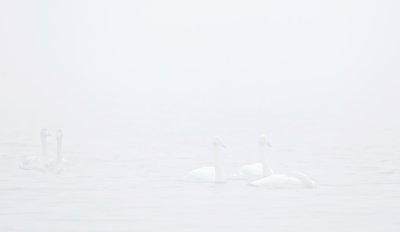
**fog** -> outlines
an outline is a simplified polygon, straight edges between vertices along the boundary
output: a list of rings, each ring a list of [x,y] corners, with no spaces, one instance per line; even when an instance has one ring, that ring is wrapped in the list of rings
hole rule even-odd
[[[82,0],[78,1],[17,0],[0,2],[0,144],[27,144],[39,146],[39,132],[42,127],[64,129],[66,150],[78,152],[83,148],[101,150],[114,143],[124,147],[132,146],[133,151],[180,152],[185,145],[186,158],[205,150],[214,135],[219,135],[231,146],[237,157],[263,133],[268,135],[276,149],[296,148],[305,151],[318,151],[317,147],[341,149],[356,149],[372,146],[398,147],[400,128],[400,47],[399,2],[392,0],[349,0],[327,1],[305,0],[263,1],[259,0],[243,1],[212,0],[194,1],[174,0],[170,1]]]
[[[157,129],[170,128],[178,133],[188,128],[193,134],[197,128],[211,128],[217,134],[225,128],[237,129],[256,128],[260,130],[278,130],[292,124],[322,127],[345,127],[359,125],[350,132],[363,128],[399,126],[398,119],[399,56],[398,3],[394,1],[338,1],[334,3],[322,3],[318,1],[287,1],[276,3],[261,1],[201,1],[85,1],[25,1],[1,2],[1,31],[0,44],[2,112],[0,120],[3,136],[18,133],[29,133],[33,130],[47,125],[74,129],[93,128],[100,130],[112,128],[150,128],[156,134]]]

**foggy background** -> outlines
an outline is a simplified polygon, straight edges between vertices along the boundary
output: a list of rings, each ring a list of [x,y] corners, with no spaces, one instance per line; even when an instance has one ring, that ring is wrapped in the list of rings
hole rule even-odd
[[[96,139],[113,137],[119,140],[130,137],[147,141],[169,137],[171,145],[181,139],[197,140],[194,135],[204,133],[203,140],[215,135],[229,137],[247,130],[252,140],[261,133],[267,133],[282,143],[293,141],[333,144],[352,143],[366,144],[386,133],[400,133],[399,87],[400,61],[399,2],[391,0],[344,1],[324,2],[314,0],[286,1],[126,1],[118,0],[48,1],[42,0],[18,1],[0,1],[0,139],[4,142],[21,142],[38,143],[38,132],[41,127],[64,128],[70,144]]]
[[[68,232],[87,231],[260,232],[375,231],[400,232],[400,42],[400,2],[393,0],[341,0],[333,1],[299,0],[267,1],[263,0],[200,0],[145,0],[0,0],[0,231],[49,231]],[[250,187],[247,180],[236,180],[231,178],[243,164],[260,161],[257,143],[261,133],[266,134],[272,145],[267,151],[269,164],[276,173],[304,172],[317,183],[316,189],[270,189]],[[214,135],[220,135],[226,147],[222,155],[222,165],[229,179],[226,184],[201,184],[182,180],[190,171],[212,163],[211,142]],[[49,128],[52,136],[48,137],[50,164],[41,154],[40,130],[43,126]],[[63,130],[63,149],[54,168],[57,127]],[[39,166],[29,169],[30,161]]]

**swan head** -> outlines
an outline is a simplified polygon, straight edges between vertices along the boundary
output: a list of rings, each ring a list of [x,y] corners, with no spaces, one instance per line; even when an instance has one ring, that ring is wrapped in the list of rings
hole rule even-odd
[[[215,147],[219,147],[226,148],[225,144],[224,144],[219,136],[216,136],[214,139],[213,144]]]
[[[47,138],[45,137],[50,136],[50,133],[49,133],[47,128],[42,128],[40,134],[42,138]]]
[[[260,136],[259,143],[260,145],[267,146],[271,147],[271,145],[266,135],[264,134]]]
[[[57,139],[61,139],[63,136],[62,130],[61,129],[57,129],[56,134]]]

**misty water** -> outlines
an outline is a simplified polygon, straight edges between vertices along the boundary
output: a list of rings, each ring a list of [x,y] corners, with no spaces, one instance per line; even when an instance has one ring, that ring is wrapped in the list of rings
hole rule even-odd
[[[0,1],[0,231],[61,231],[75,232],[98,231],[161,231],[254,232],[263,231],[400,232],[400,47],[399,2],[388,0],[354,0],[325,2],[312,0],[263,1],[191,0],[151,1],[104,0],[38,1]],[[251,187],[246,180],[229,179],[225,184],[199,183],[183,180],[191,170],[212,164],[212,143],[214,136],[220,136],[225,145],[222,162],[228,174],[233,174],[242,165],[259,161],[258,141],[261,134],[266,134],[272,146],[268,150],[268,160],[276,173],[303,172],[318,183],[314,189],[272,189]],[[64,132],[62,153],[65,159],[60,172],[20,169],[23,159],[41,155],[41,128],[50,128],[49,151],[53,158],[56,150],[55,132],[59,127]]]
[[[62,173],[20,170],[18,165],[24,156],[37,154],[41,147],[10,143],[1,145],[1,225],[3,231],[203,231],[322,231],[381,231],[396,231],[400,229],[399,216],[400,180],[399,137],[387,134],[383,140],[367,145],[356,144],[345,147],[313,144],[309,142],[287,144],[276,141],[270,152],[272,166],[278,172],[287,172],[293,170],[304,171],[319,183],[315,189],[266,189],[251,187],[241,180],[230,180],[225,184],[199,183],[183,181],[184,175],[192,169],[209,164],[212,157],[209,141],[197,142],[208,135],[190,136],[184,141],[166,135],[154,140],[158,146],[132,140],[92,148],[68,149],[64,152],[66,162]],[[256,158],[257,133],[242,130],[242,135],[225,136],[227,150],[224,155],[224,163],[229,171]],[[251,134],[256,138],[250,139]]]

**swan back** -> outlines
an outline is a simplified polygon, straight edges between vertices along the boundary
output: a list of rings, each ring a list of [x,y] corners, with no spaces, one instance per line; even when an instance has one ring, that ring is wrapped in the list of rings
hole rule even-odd
[[[316,185],[315,181],[313,180],[305,174],[300,172],[294,172],[289,174],[291,175],[291,176],[296,178],[300,181],[301,181],[304,187],[307,188],[314,188]]]
[[[211,166],[206,166],[208,167],[204,167],[196,169],[195,169],[189,172],[185,179],[189,179],[196,182],[215,182],[215,168]]]
[[[257,163],[253,163],[245,165],[242,166],[235,175],[236,178],[245,179],[254,179],[263,177],[264,173],[263,168],[263,164],[259,162]],[[272,175],[273,173],[273,172],[270,168],[269,171],[266,176]]]
[[[274,174],[270,176],[249,183],[250,186],[258,187],[277,188],[275,189],[286,188],[312,188],[315,186],[314,181],[313,181],[304,174],[302,173],[294,173],[289,175],[283,174]]]

